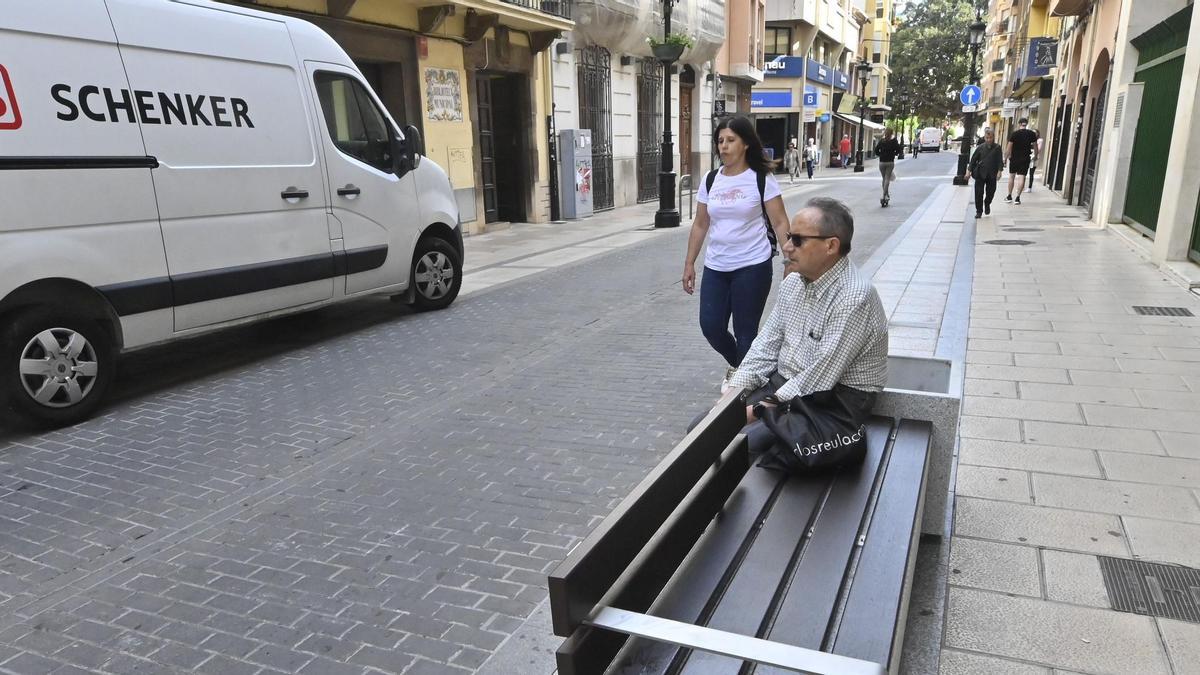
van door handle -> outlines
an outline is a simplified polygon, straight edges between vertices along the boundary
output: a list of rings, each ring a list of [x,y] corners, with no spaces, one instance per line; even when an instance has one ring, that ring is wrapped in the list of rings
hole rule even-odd
[[[303,199],[309,197],[309,192],[303,189],[299,189],[292,187],[290,187],[281,192],[281,198],[285,199]]]
[[[355,196],[361,194],[361,189],[349,183],[346,187],[337,189],[337,195],[342,196]]]

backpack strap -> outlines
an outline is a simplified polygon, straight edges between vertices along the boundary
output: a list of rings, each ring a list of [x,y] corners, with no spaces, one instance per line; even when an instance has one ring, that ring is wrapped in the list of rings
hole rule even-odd
[[[705,187],[706,193],[710,193],[716,177],[718,169],[713,169],[706,175],[705,182]]]
[[[760,195],[760,205],[764,224],[766,228],[768,240],[770,244],[773,258],[777,253],[778,245],[777,236],[772,227],[770,221],[765,205],[765,197],[766,171],[762,172],[756,172],[758,190]]]

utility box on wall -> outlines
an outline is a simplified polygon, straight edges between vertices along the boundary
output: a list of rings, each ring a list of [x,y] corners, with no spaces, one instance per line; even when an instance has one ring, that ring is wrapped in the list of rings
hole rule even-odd
[[[560,181],[561,214],[564,219],[577,219],[589,217],[593,214],[592,132],[586,129],[568,129],[560,131],[558,140]]]

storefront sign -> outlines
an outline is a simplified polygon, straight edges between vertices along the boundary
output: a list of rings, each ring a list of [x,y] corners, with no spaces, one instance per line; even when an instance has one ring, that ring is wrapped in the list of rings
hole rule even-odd
[[[1048,75],[1050,70],[1056,66],[1057,60],[1058,40],[1054,38],[1044,37],[1030,39],[1025,73],[1026,77],[1043,77]]]
[[[833,71],[834,85],[837,88],[844,90],[848,90],[850,81],[848,75],[840,71]]]
[[[756,90],[752,92],[750,105],[751,109],[762,108],[785,108],[792,107],[793,93],[791,90]]]
[[[818,94],[814,87],[807,85],[805,87],[803,98],[803,106],[806,108],[815,108],[818,104]]]
[[[438,121],[459,122],[463,121],[461,90],[459,72],[454,70],[435,68],[425,68],[426,108],[427,120]]]
[[[831,69],[817,62],[811,60],[806,62],[807,79],[826,84],[833,84],[832,72]]]
[[[805,61],[804,57],[780,55],[764,64],[764,75],[767,77],[785,77],[798,78],[804,75]]]

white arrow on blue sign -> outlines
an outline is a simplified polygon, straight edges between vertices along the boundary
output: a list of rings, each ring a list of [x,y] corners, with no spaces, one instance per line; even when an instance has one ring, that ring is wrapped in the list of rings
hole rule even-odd
[[[967,85],[960,91],[960,100],[963,105],[974,105],[980,101],[982,97],[981,89],[975,85]]]

